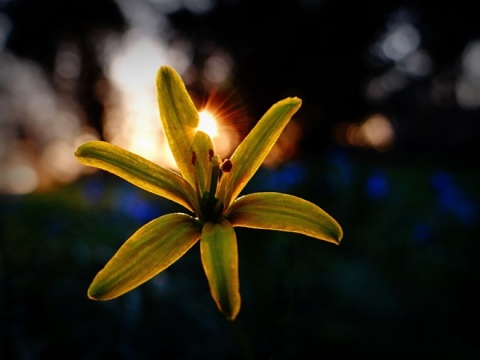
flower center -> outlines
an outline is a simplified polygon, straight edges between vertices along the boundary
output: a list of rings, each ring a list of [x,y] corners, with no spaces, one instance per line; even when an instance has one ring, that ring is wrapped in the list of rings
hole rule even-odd
[[[232,163],[228,158],[222,162],[219,156],[214,153],[213,148],[208,150],[209,177],[207,180],[207,186],[205,191],[201,194],[197,173],[195,170],[195,178],[197,195],[201,214],[198,214],[201,219],[207,222],[219,222],[221,218],[224,209],[224,205],[222,201],[216,197],[217,185],[223,173],[231,172],[232,167]],[[197,157],[196,153],[192,151],[192,165],[195,165]]]

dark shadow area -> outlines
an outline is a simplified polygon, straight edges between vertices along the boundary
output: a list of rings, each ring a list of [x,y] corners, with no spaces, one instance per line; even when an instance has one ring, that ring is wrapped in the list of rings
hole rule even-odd
[[[425,1],[356,2],[352,1],[269,1],[233,0],[196,2],[164,1],[52,1],[14,0],[0,2],[0,261],[0,359],[190,359],[288,359],[379,358],[472,359],[480,356],[480,347],[473,330],[480,319],[476,307],[480,299],[475,286],[479,274],[480,172],[477,162],[480,138],[480,29],[473,1],[430,5]],[[202,267],[198,244],[170,268],[143,285],[118,299],[104,302],[89,301],[85,292],[94,276],[132,233],[152,218],[184,209],[103,172],[69,174],[62,168],[42,167],[52,157],[46,140],[54,141],[87,127],[100,138],[108,138],[107,119],[111,111],[117,88],[108,59],[112,47],[127,48],[121,37],[134,33],[148,35],[162,43],[170,66],[182,68],[188,89],[198,97],[217,91],[237,111],[226,123],[242,136],[279,99],[297,95],[304,102],[279,147],[280,159],[260,169],[244,192],[277,191],[300,196],[319,205],[341,223],[345,235],[339,246],[291,233],[238,229],[242,309],[235,323],[227,322],[214,306]],[[18,188],[7,182],[16,160],[26,176],[38,169],[38,188]],[[57,171],[49,182],[44,186],[41,175],[51,168]],[[56,106],[69,121],[51,121]],[[139,59],[158,58],[148,51]],[[69,149],[65,167],[75,157]]]

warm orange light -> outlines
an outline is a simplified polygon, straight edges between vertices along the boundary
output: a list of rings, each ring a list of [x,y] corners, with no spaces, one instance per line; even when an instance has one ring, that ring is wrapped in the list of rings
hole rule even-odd
[[[393,126],[388,118],[379,114],[374,114],[363,121],[359,123],[342,123],[337,126],[335,133],[336,140],[341,145],[349,145],[359,147],[368,147],[373,148],[379,151],[387,151],[392,148],[395,138],[395,134]]]
[[[169,58],[167,50],[161,43],[147,35],[133,31],[127,33],[123,40],[125,44],[117,51],[110,54],[109,62],[107,68],[107,75],[115,90],[107,93],[105,98],[106,108],[104,122],[103,135],[106,141],[114,144],[167,168],[176,169],[176,164],[164,136],[159,114],[154,81],[159,65],[167,63]],[[182,66],[178,66],[180,71]]]
[[[370,117],[362,124],[361,129],[361,135],[369,146],[374,148],[380,151],[385,151],[390,149],[393,143],[394,137],[394,131],[391,123],[386,117],[382,115],[377,114]]]
[[[285,163],[293,158],[297,154],[298,148],[298,143],[300,142],[302,135],[302,129],[300,124],[294,117],[288,124],[266,158],[262,164],[264,166],[273,168]]]
[[[240,141],[240,133],[242,129],[248,122],[243,106],[241,106],[239,100],[236,99],[232,101],[232,98],[237,98],[238,94],[234,92],[221,93],[216,89],[210,89],[209,92],[194,100],[199,110],[199,124],[196,130],[200,130],[208,134],[212,140],[216,152],[220,157],[225,158],[231,156],[232,152]]]
[[[199,124],[197,128],[197,130],[202,131],[209,135],[212,139],[217,136],[218,136],[218,129],[217,122],[213,115],[207,110],[203,110],[199,112]]]

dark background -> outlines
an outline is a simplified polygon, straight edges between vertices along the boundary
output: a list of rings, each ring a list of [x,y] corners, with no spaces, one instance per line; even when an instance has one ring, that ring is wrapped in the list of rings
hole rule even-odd
[[[459,100],[458,89],[465,53],[480,37],[474,2],[446,2],[429,6],[426,1],[216,1],[208,11],[197,14],[185,5],[166,13],[165,1],[133,1],[167,18],[173,30],[157,35],[172,42],[184,37],[193,48],[191,68],[202,69],[212,43],[228,52],[234,61],[229,85],[243,101],[247,128],[275,102],[287,96],[299,96],[304,101],[298,115],[304,131],[293,155],[278,167],[261,169],[245,191],[280,191],[298,195],[318,204],[340,222],[346,235],[339,247],[294,234],[238,229],[242,306],[238,319],[232,325],[218,313],[209,294],[197,246],[159,276],[123,297],[107,302],[94,302],[86,298],[86,289],[96,273],[129,235],[150,219],[178,209],[168,201],[154,197],[107,174],[95,173],[45,191],[22,195],[0,194],[0,359],[46,359],[54,356],[72,359],[263,359],[338,358],[427,358],[472,359],[480,356],[480,349],[474,330],[478,322],[479,180],[480,100],[467,106]],[[54,62],[59,42],[73,41],[80,51],[81,72],[72,95],[81,106],[89,124],[101,132],[105,105],[95,92],[98,82],[106,79],[91,36],[100,30],[122,34],[130,26],[115,1],[47,1],[20,0],[0,2],[0,11],[11,23],[2,51],[36,63],[55,88]],[[430,70],[420,75],[402,71],[402,60],[383,58],[373,50],[390,28],[402,21],[414,27],[421,38],[418,48],[429,57]],[[338,142],[335,136],[339,123],[358,124],[376,112],[388,117],[396,135],[388,151]],[[372,81],[393,71],[398,77],[389,78],[378,97],[367,96]],[[191,82],[191,89],[206,93],[199,76]],[[472,94],[480,88],[478,72],[471,77]],[[28,138],[28,130],[18,126],[15,135]]]

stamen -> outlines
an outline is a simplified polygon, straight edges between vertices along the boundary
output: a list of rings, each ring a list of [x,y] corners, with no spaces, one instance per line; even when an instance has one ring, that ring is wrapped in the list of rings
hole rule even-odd
[[[223,211],[223,203],[219,200],[217,198],[217,201],[213,210],[213,214],[215,214],[217,216],[221,216],[221,215]]]
[[[221,169],[223,173],[227,173],[231,171],[233,165],[230,159],[225,159],[220,166],[220,170]]]
[[[219,179],[220,173],[220,169],[219,162],[220,160],[217,155],[211,158],[212,162],[211,176],[210,183],[210,195],[214,197],[216,193],[217,184]],[[210,150],[209,153],[210,155]]]
[[[230,160],[226,160],[222,162],[220,157],[214,153],[214,149],[208,149],[208,163],[204,164],[204,161],[200,161],[200,163],[195,166],[197,157],[196,153],[192,150],[192,155],[191,164],[195,167],[194,171],[195,188],[200,209],[200,217],[204,220],[217,222],[220,218],[224,208],[223,204],[216,196],[218,183],[223,172],[228,172],[232,169],[232,164]],[[197,171],[210,171],[210,176],[206,175],[206,184],[203,184],[202,189],[200,189],[198,175]],[[197,169],[202,165],[207,166],[207,169]],[[202,150],[200,154],[205,154]],[[200,160],[204,160],[201,157]]]
[[[194,167],[195,166],[196,160],[196,155],[195,151],[192,151],[192,154],[191,163]]]
[[[197,172],[195,168],[196,160],[196,155],[195,151],[192,151],[191,163],[194,168],[194,172],[193,170],[194,175],[195,187],[195,191],[197,195],[197,200],[199,204],[201,200],[199,182]]]

